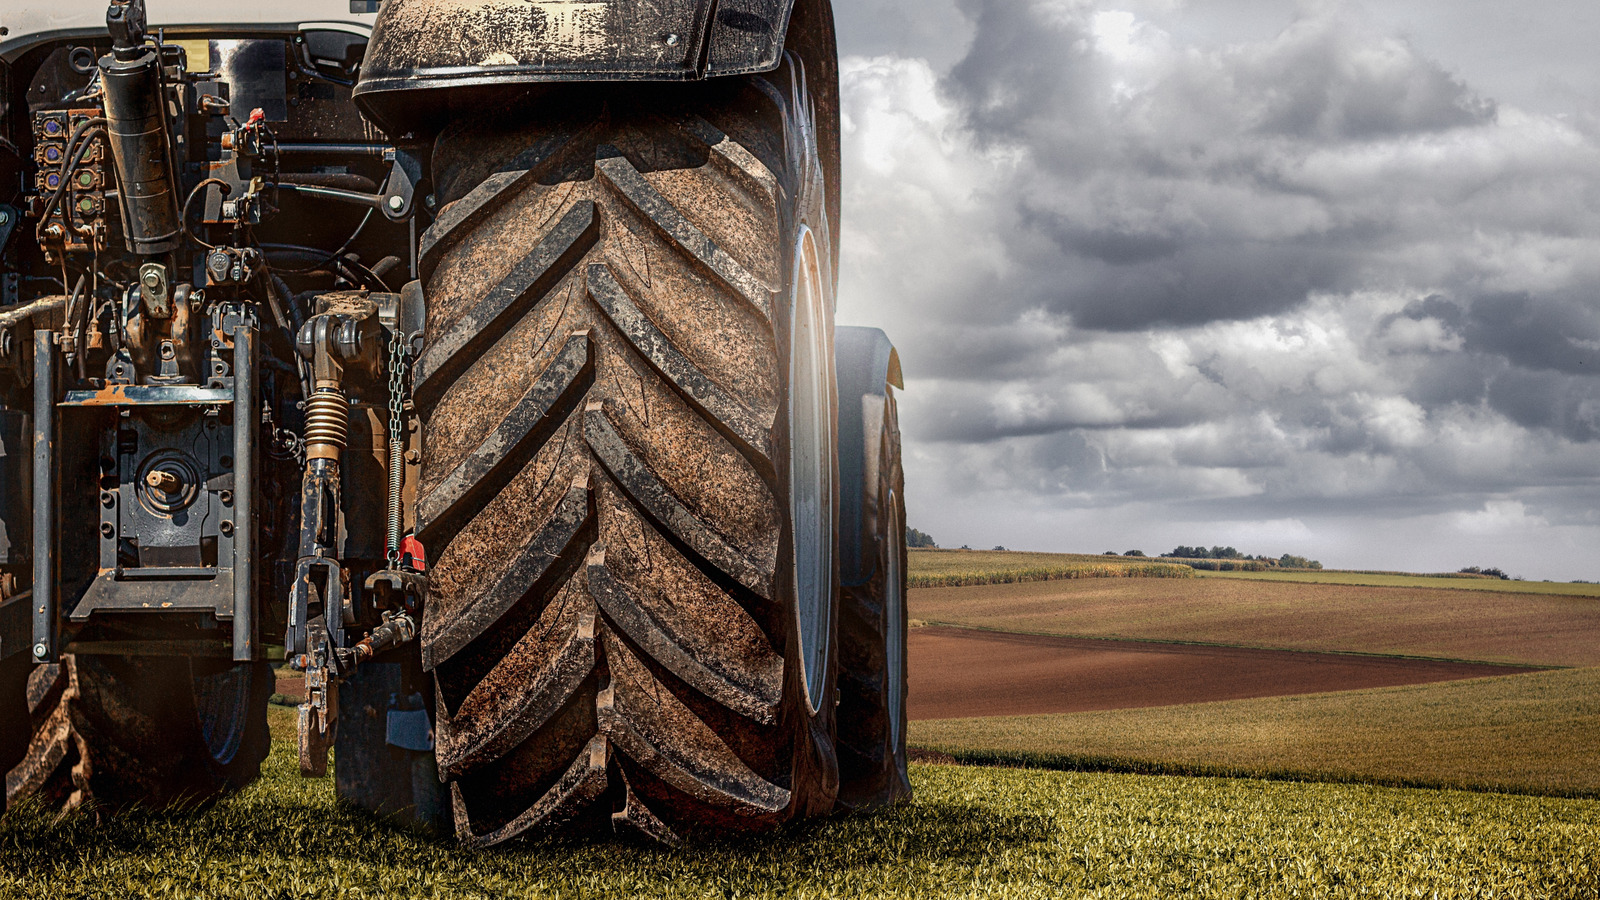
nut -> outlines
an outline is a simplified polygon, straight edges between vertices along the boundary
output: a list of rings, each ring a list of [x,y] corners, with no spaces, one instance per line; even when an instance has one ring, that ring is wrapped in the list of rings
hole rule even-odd
[[[146,475],[145,482],[150,488],[170,494],[178,491],[182,484],[180,478],[173,472],[163,469],[153,469]]]

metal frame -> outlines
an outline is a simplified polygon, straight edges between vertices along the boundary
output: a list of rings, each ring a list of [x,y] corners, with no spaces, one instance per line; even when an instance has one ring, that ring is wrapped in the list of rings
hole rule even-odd
[[[59,661],[61,617],[56,533],[59,504],[58,445],[59,415],[61,408],[210,405],[232,405],[234,422],[232,440],[234,485],[232,553],[229,567],[166,568],[158,572],[109,569],[98,574],[70,614],[72,621],[86,621],[94,612],[114,610],[204,610],[232,623],[231,656],[237,662],[257,659],[254,562],[256,437],[254,425],[260,417],[256,395],[256,329],[245,321],[233,328],[234,362],[232,391],[181,385],[114,386],[100,392],[71,392],[57,401],[57,336],[46,330],[35,331],[33,418],[33,518],[32,659],[39,664]]]

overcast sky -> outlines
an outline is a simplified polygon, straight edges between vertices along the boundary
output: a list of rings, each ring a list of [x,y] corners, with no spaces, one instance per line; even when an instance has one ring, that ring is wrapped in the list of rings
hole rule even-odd
[[[1331,567],[1437,571],[1489,564],[1531,579],[1600,579],[1600,134],[1600,4],[1487,0],[1391,0],[1378,4],[1252,0],[843,0],[837,3],[842,59],[845,173],[840,322],[883,326],[900,349],[908,382],[901,400],[909,521],[945,545],[1090,552],[1228,543],[1247,553],[1309,554]]]

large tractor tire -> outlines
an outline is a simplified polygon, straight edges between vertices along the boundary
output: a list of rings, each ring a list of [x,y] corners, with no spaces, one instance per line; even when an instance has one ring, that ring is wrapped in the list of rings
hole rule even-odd
[[[666,842],[696,830],[749,831],[832,809],[839,785],[835,748],[835,425],[832,340],[834,261],[813,103],[802,66],[792,55],[775,73],[692,85],[548,87],[520,107],[461,121],[441,132],[434,149],[438,218],[421,242],[429,321],[413,384],[424,433],[417,521],[432,562],[421,637],[424,665],[436,675],[438,769],[450,784],[458,834],[467,845],[490,846],[537,827],[629,827]]]
[[[266,662],[241,664],[180,658],[66,655],[60,663],[32,667],[26,682],[25,729],[30,738],[20,760],[7,770],[5,784],[7,809],[28,798],[60,812],[84,807],[113,810],[138,805],[156,809],[180,802],[206,802],[241,788],[255,778],[270,746],[265,707],[272,688],[272,672]]]
[[[838,747],[841,771],[840,808],[866,811],[910,798],[906,746],[906,546],[900,437],[894,388],[903,386],[898,357],[883,331],[870,328],[840,328],[837,333],[841,474],[841,512],[845,544],[841,548],[842,592],[839,633],[840,657],[838,727]]]

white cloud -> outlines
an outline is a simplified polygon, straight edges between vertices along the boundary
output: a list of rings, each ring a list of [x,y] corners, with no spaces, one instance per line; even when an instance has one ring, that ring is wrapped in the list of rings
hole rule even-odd
[[[1447,542],[1447,537],[1600,532],[1580,511],[1600,505],[1600,398],[1594,373],[1600,366],[1600,144],[1585,124],[1494,102],[1440,63],[1342,3],[1313,5],[1278,31],[1221,43],[1194,40],[1195,9],[1169,2],[1098,4],[1083,0],[961,0],[971,44],[948,70],[910,55],[847,56],[842,65],[846,179],[840,321],[882,325],[898,343],[910,382],[902,400],[912,524],[980,545],[1025,546],[1010,522],[1050,522],[1056,549],[1089,549],[1112,520],[1128,544],[1141,528],[1175,542],[1282,541],[1241,551],[1310,553],[1330,564],[1378,567],[1395,539]],[[1357,516],[1412,528],[1351,527]],[[1309,545],[1317,540],[1352,556],[1343,560]]]

